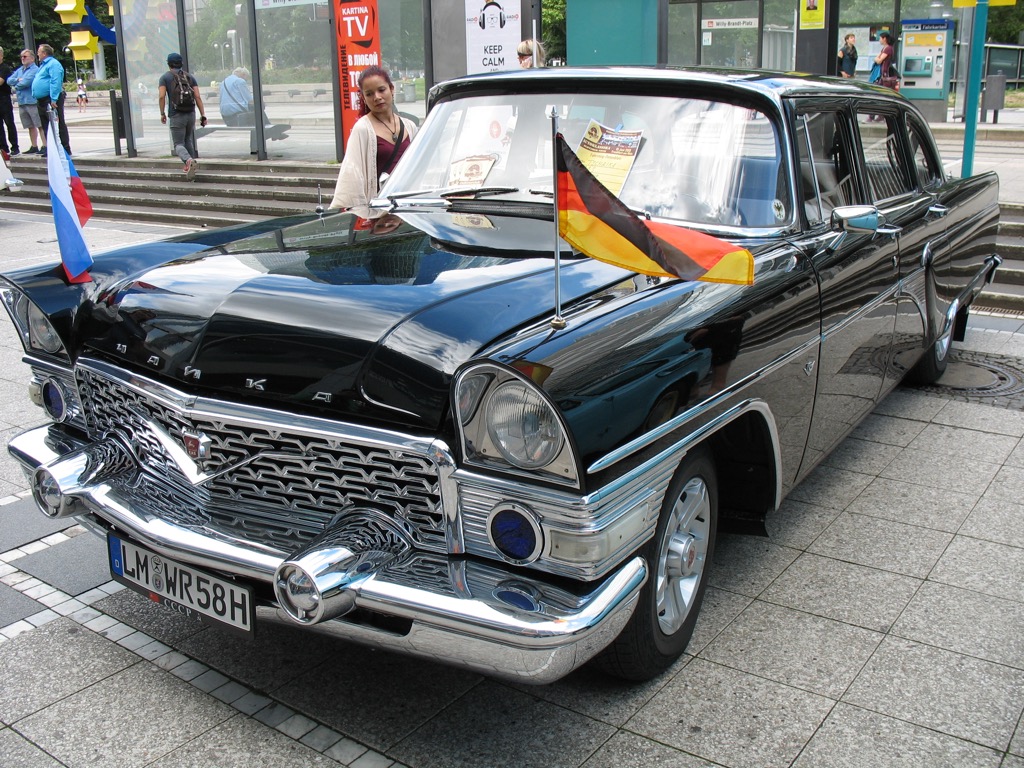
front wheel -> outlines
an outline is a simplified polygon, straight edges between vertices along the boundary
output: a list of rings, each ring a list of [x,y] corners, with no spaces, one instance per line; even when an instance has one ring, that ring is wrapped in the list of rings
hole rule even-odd
[[[655,677],[676,661],[685,649],[693,632],[705,591],[716,538],[718,494],[715,467],[709,454],[702,450],[689,454],[679,467],[666,495],[655,536],[641,550],[650,570],[649,577],[639,596],[636,611],[617,639],[595,659],[595,663],[607,673],[627,680],[642,681]]]

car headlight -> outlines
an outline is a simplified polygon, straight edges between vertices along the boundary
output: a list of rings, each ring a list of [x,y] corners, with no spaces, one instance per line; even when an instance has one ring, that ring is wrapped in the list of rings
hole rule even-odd
[[[559,411],[537,384],[518,371],[489,362],[471,364],[456,376],[452,399],[462,442],[463,454],[467,464],[528,476],[532,479],[568,484],[578,487],[580,474],[574,449]]]
[[[0,296],[18,331],[26,351],[40,350],[52,354],[64,353],[64,347],[61,339],[44,313],[20,291],[9,285],[0,285]]]
[[[62,341],[48,319],[36,305],[30,302],[28,309],[29,341],[32,347],[40,349],[51,354],[55,354],[63,350]]]
[[[548,465],[561,450],[564,438],[558,419],[551,406],[521,381],[510,381],[499,386],[488,396],[486,421],[489,435],[500,452],[511,464],[523,469],[534,469]]]

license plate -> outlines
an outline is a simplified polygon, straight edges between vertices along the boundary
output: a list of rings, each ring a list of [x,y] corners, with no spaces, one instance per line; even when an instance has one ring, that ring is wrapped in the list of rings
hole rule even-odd
[[[115,580],[169,609],[196,620],[251,635],[254,631],[252,595],[248,588],[176,562],[133,543],[108,533],[108,550],[110,570]]]

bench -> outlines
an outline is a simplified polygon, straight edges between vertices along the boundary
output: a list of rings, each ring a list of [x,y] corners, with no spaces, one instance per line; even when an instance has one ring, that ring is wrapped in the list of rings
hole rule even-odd
[[[257,153],[257,140],[255,126],[229,126],[225,124],[214,124],[208,122],[207,126],[203,127],[196,126],[195,133],[197,139],[219,132],[227,132],[232,133],[245,132],[250,134],[250,153]],[[287,131],[291,128],[291,124],[273,124],[264,126],[264,134],[266,138],[275,141],[287,138]]]

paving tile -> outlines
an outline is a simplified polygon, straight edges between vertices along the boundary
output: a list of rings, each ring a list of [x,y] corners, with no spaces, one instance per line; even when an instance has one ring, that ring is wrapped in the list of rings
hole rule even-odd
[[[700,654],[702,658],[808,691],[837,699],[846,689],[882,640],[883,634],[756,600]]]
[[[900,418],[872,413],[865,418],[850,434],[852,438],[905,447],[923,430],[926,424],[920,421],[904,418]]]
[[[16,732],[8,728],[0,729],[0,764],[12,768],[62,768],[62,765]]]
[[[174,646],[185,638],[206,631],[206,627],[195,621],[155,603],[129,589],[123,589],[110,596],[95,602],[92,607],[169,645]]]
[[[251,691],[241,697],[231,702],[233,708],[247,715],[253,715],[273,702],[267,697]]]
[[[319,752],[322,752],[334,745],[342,738],[340,734],[333,730],[319,724],[311,731],[303,736],[300,741],[305,745]]]
[[[354,644],[336,643],[332,654],[325,662],[272,691],[274,698],[300,712],[315,713],[319,722],[361,742],[372,749],[388,752],[393,744],[451,705],[481,681],[476,674]]]
[[[1017,467],[1024,467],[1024,439],[1022,439],[1011,453],[1005,462],[1006,465]]]
[[[1024,498],[1024,467],[1003,466],[997,473],[990,486],[988,495],[998,499],[1014,502],[1018,502]]]
[[[1024,549],[958,535],[954,539],[935,567],[930,576],[932,580],[1020,602],[1024,601],[1024,592],[1021,587],[1024,582]]]
[[[18,723],[19,730],[49,753],[70,766],[96,768],[146,764],[191,741],[235,714],[229,707],[202,694],[184,682],[150,664],[138,664],[104,680],[100,684],[62,700]]]
[[[343,738],[330,748],[325,750],[324,754],[344,765],[348,765],[353,761],[363,754],[367,752],[367,748],[363,745],[353,740],[347,738]]]
[[[338,763],[278,732],[242,715],[236,715],[229,720],[218,725],[194,740],[175,749],[150,765],[154,768],[251,768],[256,765],[280,768],[336,768]]]
[[[585,768],[709,768],[714,764],[663,744],[626,731],[619,731],[596,751],[585,763]]]
[[[945,408],[949,401],[944,398],[939,398],[910,389],[898,388],[886,396],[874,409],[875,414],[929,422],[933,420],[935,416]]]
[[[808,553],[801,556],[766,589],[762,596],[763,600],[879,632],[887,632],[923,582],[919,579]]]
[[[4,627],[17,621],[24,619],[40,610],[40,603],[25,595],[20,591],[0,583],[0,627]]]
[[[896,457],[901,447],[850,437],[845,440],[830,454],[823,459],[822,465],[865,474],[876,475]]]
[[[616,726],[621,726],[681,669],[691,660],[692,656],[684,656],[677,664],[651,681],[627,684],[592,667],[585,666],[566,677],[549,685],[539,686],[512,683],[508,684],[522,692],[588,717]]]
[[[757,596],[799,556],[799,551],[777,545],[762,537],[721,534],[717,537],[716,550],[709,575],[709,585],[752,597]]]
[[[319,665],[340,647],[336,639],[285,625],[263,624],[253,638],[213,629],[183,638],[176,644],[177,648],[191,657],[215,667],[231,677],[246,681],[251,687],[265,691],[271,691]]]
[[[843,701],[996,749],[1005,751],[1024,707],[1024,670],[1018,670],[911,641],[888,637],[844,696]]]
[[[980,495],[961,493],[944,489],[880,477],[875,479],[849,506],[846,511],[918,526],[955,533],[978,500]]]
[[[1008,600],[933,582],[925,582],[909,604],[892,629],[892,634],[922,643],[1024,670],[1024,603]]]
[[[1018,443],[1020,437],[981,431],[977,428],[965,428],[933,423],[928,425],[907,447],[911,449],[940,454],[959,459],[966,455],[982,458],[986,461],[1000,463],[1004,462]],[[979,406],[991,411],[990,407]]]
[[[777,511],[769,513],[766,520],[766,529],[771,542],[782,546],[800,550],[805,550],[815,538],[823,532],[839,514],[840,510],[803,502],[787,497],[782,503]]]
[[[936,424],[947,425],[1020,438],[1024,436],[1024,412],[1000,408],[994,408],[985,404],[956,401],[949,401],[931,421]]]
[[[829,716],[793,765],[793,768],[815,768],[822,765],[831,768],[918,768],[1000,768],[1000,755],[996,751],[919,726],[852,706],[839,704]]]
[[[593,752],[593,745],[607,740],[614,732],[614,728],[491,681],[484,681],[413,731],[387,752],[392,758],[413,766],[448,766],[487,765],[491,768],[553,768],[578,766]]]
[[[0,553],[65,530],[77,524],[73,518],[52,519],[41,513],[31,497],[13,503],[0,506]]]
[[[880,476],[931,487],[945,488],[959,493],[972,494],[979,496],[984,493],[1000,468],[999,464],[980,459],[964,462],[961,458],[906,448],[881,472]]]
[[[1017,504],[985,494],[976,505],[959,530],[962,535],[991,542],[1024,548],[1024,527],[1021,523],[1024,518],[1024,504]]]
[[[863,490],[872,480],[872,475],[822,465],[816,468],[790,492],[789,497],[795,500],[839,510],[845,509]]]
[[[811,553],[920,578],[925,577],[939,559],[952,538],[950,534],[872,517],[843,512],[807,550]]]
[[[249,689],[245,686],[235,681],[230,681],[211,691],[211,695],[219,700],[230,704],[248,693]]]
[[[694,631],[685,652],[695,656],[750,604],[752,598],[747,596],[709,586],[705,592],[703,604],[695,626]]]
[[[627,724],[628,730],[699,757],[736,768],[772,768],[790,765],[834,705],[833,700],[700,659],[696,659],[685,668],[636,715]]]
[[[74,537],[65,542],[28,556],[18,561],[18,568],[63,591],[73,595],[82,593],[110,579],[104,540],[97,536],[90,535]]]
[[[10,723],[87,687],[140,661],[137,656],[103,639],[68,619],[61,618],[0,645],[0,667],[3,671],[4,684],[0,686],[0,721]]]
[[[351,763],[350,768],[393,768],[397,764],[388,757],[382,754],[369,750],[356,759]]]
[[[1024,719],[1022,719],[1017,728],[1009,748],[1009,752],[1024,757]]]
[[[317,723],[303,715],[295,714],[276,726],[277,730],[292,738],[297,740],[317,727]]]

